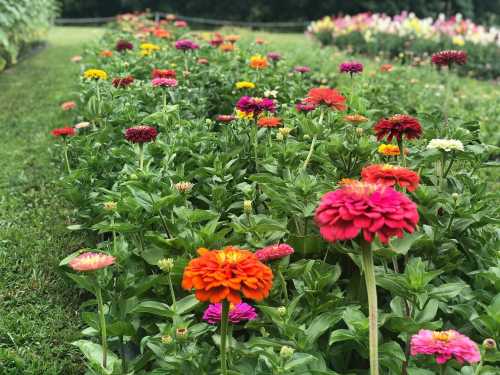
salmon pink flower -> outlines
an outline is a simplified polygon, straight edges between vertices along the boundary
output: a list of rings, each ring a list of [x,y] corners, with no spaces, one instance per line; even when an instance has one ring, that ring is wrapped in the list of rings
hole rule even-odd
[[[411,355],[415,356],[419,354],[430,355],[434,355],[438,364],[443,364],[454,357],[460,363],[478,363],[481,359],[480,352],[476,343],[466,336],[454,330],[442,331],[433,331],[422,329],[417,334],[412,336],[411,341]]]
[[[246,303],[242,302],[235,305],[230,304],[229,313],[229,322],[235,324],[239,323],[243,321],[253,320],[257,319],[258,316],[254,307]],[[217,324],[220,322],[222,313],[222,306],[221,302],[216,304],[210,304],[204,312],[203,316],[203,320],[210,324]]]
[[[388,164],[383,165],[375,164],[363,168],[361,174],[362,180],[369,183],[380,184],[386,186],[393,186],[397,185],[408,190],[410,192],[414,191],[418,187],[420,179],[418,174],[406,168],[395,166]]]
[[[201,65],[205,65],[209,64],[209,60],[205,58],[199,58],[197,61],[198,64]]]
[[[277,244],[268,246],[256,251],[255,254],[260,261],[264,263],[269,261],[283,258],[294,253],[294,249],[290,245],[286,244]]]
[[[362,182],[353,182],[337,190],[326,193],[322,198],[315,214],[315,220],[324,239],[331,242],[354,239],[362,232],[364,239],[371,243],[377,234],[382,243],[387,243],[391,237],[403,237],[403,231],[412,233],[417,225],[419,218],[416,205],[405,195],[389,187]]]
[[[403,138],[403,137],[409,140],[421,138],[422,130],[421,126],[417,119],[411,116],[403,114],[396,114],[389,118],[384,118],[380,120],[374,125],[374,129],[376,136],[379,141],[386,137],[390,143],[394,137],[400,142]]]
[[[61,104],[61,109],[64,111],[68,111],[76,108],[77,106],[76,102],[74,101],[68,101]]]
[[[336,109],[342,111],[346,109],[347,107],[345,103],[347,99],[337,90],[325,87],[311,88],[303,102],[315,105],[316,106],[325,105],[333,109]]]
[[[139,125],[126,129],[125,138],[129,141],[133,143],[138,143],[142,144],[142,143],[154,141],[156,138],[158,133],[156,129],[153,127],[145,125]]]
[[[83,272],[92,271],[105,268],[115,263],[115,257],[106,254],[100,253],[87,252],[78,256],[70,261],[69,265],[73,270]]]

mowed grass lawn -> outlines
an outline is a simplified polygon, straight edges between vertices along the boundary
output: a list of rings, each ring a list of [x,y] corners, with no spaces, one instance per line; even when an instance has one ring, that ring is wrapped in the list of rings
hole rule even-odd
[[[66,254],[79,248],[82,240],[77,235],[69,233],[66,228],[69,211],[61,197],[56,184],[61,172],[60,166],[54,164],[49,148],[54,141],[49,134],[50,129],[64,125],[64,116],[59,108],[59,104],[70,97],[74,98],[79,66],[69,62],[71,56],[82,53],[84,43],[94,40],[102,32],[98,29],[78,28],[54,28],[49,35],[49,44],[46,49],[0,74],[0,129],[1,133],[0,162],[0,374],[39,375],[63,374],[68,375],[83,373],[83,365],[77,350],[69,344],[78,337],[81,321],[77,314],[78,308],[79,292],[58,268],[58,263]]]

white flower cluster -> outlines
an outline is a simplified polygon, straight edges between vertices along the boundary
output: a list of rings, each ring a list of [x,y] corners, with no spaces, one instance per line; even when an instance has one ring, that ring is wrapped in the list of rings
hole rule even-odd
[[[464,151],[464,147],[461,141],[453,139],[432,139],[427,146],[427,149],[438,149],[443,150],[447,152],[453,151],[455,150]]]

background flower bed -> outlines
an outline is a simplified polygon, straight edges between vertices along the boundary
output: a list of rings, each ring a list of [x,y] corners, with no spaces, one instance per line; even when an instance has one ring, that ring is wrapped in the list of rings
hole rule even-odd
[[[398,15],[391,17],[384,14],[376,14],[363,13],[351,16],[327,17],[312,23],[308,29],[323,45],[333,44],[342,49],[349,49],[356,53],[398,59],[408,64],[419,64],[437,50],[458,49],[467,51],[469,58],[468,65],[460,69],[460,73],[487,79],[497,79],[500,75],[500,30],[494,26],[490,28],[475,24],[471,20],[465,19],[458,15],[446,20],[443,15],[435,20],[431,18],[419,19],[412,13],[404,12]]]
[[[359,255],[351,253],[349,244],[330,245],[322,241],[312,219],[320,195],[335,188],[341,178],[358,178],[362,166],[372,162],[392,162],[380,156],[370,127],[381,117],[403,112],[417,116],[424,126],[424,139],[409,145],[408,165],[421,174],[422,184],[412,195],[422,217],[418,232],[383,249],[375,247],[381,311],[381,363],[386,374],[399,374],[406,359],[405,351],[409,336],[422,328],[455,328],[481,342],[486,336],[498,340],[496,308],[498,304],[496,277],[498,270],[497,235],[493,227],[497,195],[488,190],[485,171],[496,148],[482,143],[476,104],[487,113],[498,117],[490,101],[464,95],[451,102],[449,136],[463,141],[466,151],[455,154],[455,166],[441,184],[435,166],[442,156],[439,151],[425,150],[429,140],[443,135],[441,110],[446,74],[395,67],[390,72],[368,71],[354,78],[331,71],[326,74],[317,68],[330,58],[330,50],[318,50],[307,57],[295,50],[280,50],[283,60],[260,71],[249,68],[250,55],[271,51],[274,44],[262,45],[249,35],[237,42],[235,51],[223,52],[199,37],[200,50],[192,52],[176,51],[171,41],[189,36],[184,29],[166,27],[173,35],[172,40],[154,37],[154,31],[145,32],[140,42],[123,29],[137,32],[133,24],[123,23],[84,55],[85,68],[103,68],[109,80],[83,80],[74,122],[89,121],[68,141],[71,173],[65,179],[66,194],[76,206],[74,229],[85,229],[97,242],[97,249],[115,255],[118,264],[104,273],[110,348],[113,352],[109,372],[125,360],[139,372],[167,373],[174,371],[212,373],[217,367],[216,330],[201,320],[204,308],[180,288],[180,275],[197,247],[219,248],[232,243],[253,250],[284,240],[295,248],[295,254],[274,265],[287,283],[288,303],[283,292],[283,279],[277,278],[269,299],[256,306],[260,319],[233,328],[232,366],[239,373],[343,373],[367,368],[367,334],[366,297],[360,288]],[[225,125],[214,120],[216,114],[233,114],[235,102],[244,94],[256,96],[272,95],[276,91],[279,117],[292,132],[285,137],[278,129],[257,129],[254,122],[241,119]],[[348,113],[364,114],[370,121],[355,126],[345,121],[343,112],[327,110],[321,123],[318,112],[297,113],[294,104],[320,83],[340,89],[348,98]],[[144,123],[158,128],[158,139],[146,146],[144,170],[138,170],[139,149],[124,141],[125,128]],[[175,69],[179,86],[169,89],[153,87],[150,83],[152,68]],[[96,337],[100,325],[91,300],[83,306],[82,318],[88,326],[83,334]],[[93,367],[99,369],[99,346],[89,341],[77,341]],[[409,369],[415,373],[432,373],[433,363],[409,359]],[[112,87],[111,78],[133,75],[134,81],[129,87]],[[122,53],[113,51],[118,40],[130,39],[135,49]],[[174,259],[173,271],[162,273],[157,262],[166,256]],[[140,55],[139,44],[149,41],[161,49]],[[463,88],[460,79],[450,75],[452,91],[459,93]],[[178,301],[173,309],[168,286],[171,276]],[[236,89],[237,81],[254,81],[255,89]],[[311,64],[311,73],[296,73],[293,66]],[[290,358],[279,352],[283,345],[295,349]],[[402,309],[404,299],[413,303],[409,314]],[[398,257],[399,273],[392,271],[392,258]],[[183,180],[194,184],[190,189],[178,189]],[[307,160],[314,138],[318,143]],[[483,374],[491,373],[492,367],[485,366]],[[209,64],[199,64],[199,58],[206,58]],[[75,273],[71,277],[86,287]]]

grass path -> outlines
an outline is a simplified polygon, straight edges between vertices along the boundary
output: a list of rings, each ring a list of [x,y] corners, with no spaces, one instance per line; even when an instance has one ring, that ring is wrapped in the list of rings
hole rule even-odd
[[[67,232],[65,223],[68,211],[59,197],[56,181],[60,173],[60,167],[52,165],[48,147],[54,141],[49,134],[49,129],[64,125],[59,103],[75,96],[75,76],[78,72],[78,66],[69,62],[71,56],[82,52],[83,44],[94,39],[101,32],[97,29],[71,28],[54,28],[49,35],[49,44],[46,49],[16,66],[0,74],[0,129],[1,135],[0,158],[0,375],[24,375],[81,374],[82,366],[78,352],[68,343],[77,338],[81,321],[77,315],[78,305],[78,292],[58,269],[58,263],[66,254],[79,248],[81,239],[76,235]]]

